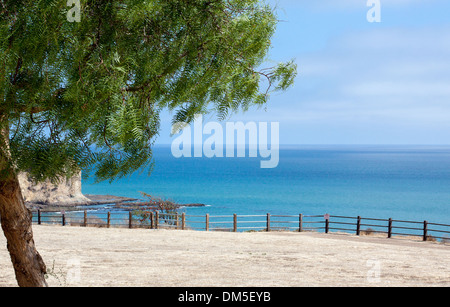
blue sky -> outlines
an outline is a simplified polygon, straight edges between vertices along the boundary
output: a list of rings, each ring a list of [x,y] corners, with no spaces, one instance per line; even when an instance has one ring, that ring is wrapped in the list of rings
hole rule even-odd
[[[280,123],[280,144],[450,144],[450,16],[450,0],[381,0],[381,22],[369,23],[366,17],[369,10],[366,0],[268,0],[269,5],[275,6],[280,22],[272,42],[273,46],[269,58],[276,62],[294,59],[298,65],[298,76],[293,87],[286,92],[272,95],[266,109],[252,109],[247,112],[234,115],[227,121],[276,121]],[[162,114],[162,130],[156,144],[171,144],[169,114]]]

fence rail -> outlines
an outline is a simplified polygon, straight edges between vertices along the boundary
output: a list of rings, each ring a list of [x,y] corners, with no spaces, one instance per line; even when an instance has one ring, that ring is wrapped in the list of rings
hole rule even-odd
[[[33,222],[39,224],[54,224],[80,226],[143,228],[157,229],[161,228],[202,230],[207,231],[228,231],[232,232],[243,231],[294,231],[298,232],[309,231],[326,232],[334,231],[368,235],[373,233],[384,234],[389,238],[393,236],[409,236],[420,237],[423,241],[438,240],[445,243],[450,242],[450,225],[425,221],[409,221],[405,220],[369,218],[359,216],[353,217],[327,214],[323,215],[275,215],[270,214],[262,215],[190,215],[183,213],[152,212],[144,218],[137,216],[131,210],[128,214],[121,212],[71,212],[67,213],[43,212],[39,210],[33,213]]]

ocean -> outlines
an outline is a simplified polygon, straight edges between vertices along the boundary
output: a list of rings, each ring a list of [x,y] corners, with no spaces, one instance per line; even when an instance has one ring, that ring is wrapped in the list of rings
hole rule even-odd
[[[176,158],[171,155],[170,145],[159,145],[154,148],[154,169],[149,177],[146,170],[112,182],[93,184],[93,179],[83,180],[81,189],[84,194],[114,195],[143,199],[140,191],[159,197],[181,203],[203,203],[205,207],[184,208],[187,214],[229,215],[235,213],[241,215],[284,214],[288,215],[309,214],[314,215],[327,213],[332,215],[357,216],[385,219],[390,218],[396,219],[450,224],[450,146],[334,145],[323,146],[315,145],[290,145],[280,146],[279,163],[276,168],[268,169],[260,168],[261,158],[214,158]]]

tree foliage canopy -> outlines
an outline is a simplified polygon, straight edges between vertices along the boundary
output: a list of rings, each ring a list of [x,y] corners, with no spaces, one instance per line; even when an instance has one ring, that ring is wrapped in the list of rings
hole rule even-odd
[[[159,114],[164,108],[173,111],[173,121],[191,122],[196,113],[215,112],[221,120],[237,110],[245,110],[254,105],[264,105],[272,91],[287,89],[293,82],[297,69],[293,62],[282,63],[270,68],[261,68],[266,58],[277,22],[273,9],[258,0],[81,0],[80,22],[68,22],[67,17],[67,0],[0,0],[0,118],[2,129],[9,129],[9,147],[12,163],[17,170],[27,171],[38,180],[72,174],[82,168],[85,175],[94,175],[99,181],[123,176],[151,163],[151,148],[159,130]],[[8,142],[1,142],[4,151]]]

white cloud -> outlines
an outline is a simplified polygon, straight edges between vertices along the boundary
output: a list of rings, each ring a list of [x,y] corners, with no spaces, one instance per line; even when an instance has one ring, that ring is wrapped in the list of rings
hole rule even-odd
[[[422,30],[390,29],[385,28],[374,31],[363,31],[339,37],[334,40],[321,52],[300,55],[297,59],[300,73],[293,91],[284,95],[285,101],[278,106],[274,103],[270,107],[270,114],[279,118],[295,131],[308,130],[311,136],[302,135],[297,141],[301,142],[308,137],[312,140],[328,140],[340,137],[342,142],[382,142],[383,138],[392,142],[416,142],[420,143],[435,142],[445,143],[450,141],[442,131],[450,130],[450,29],[431,28]],[[392,131],[391,135],[386,131]]]
[[[273,95],[266,107],[268,111],[252,109],[244,115],[233,116],[230,120],[255,121],[280,121],[281,143],[385,143],[450,143],[450,55],[450,26],[447,22],[433,23],[434,14],[418,21],[402,19],[407,15],[397,14],[401,9],[393,13],[391,23],[370,24],[365,21],[366,0],[273,0],[269,3],[278,2],[280,9],[287,8],[288,22],[279,26],[286,31],[279,36],[275,49],[284,51],[288,58],[296,57],[299,75],[293,88],[285,93]],[[420,15],[426,6],[429,14],[433,3],[448,3],[442,0],[381,0],[384,13],[390,6],[399,8],[416,5],[414,18]],[[352,14],[336,14],[336,19],[328,20],[336,9],[351,10]],[[321,9],[331,9],[323,14],[314,10]],[[343,18],[354,17],[347,23]],[[443,8],[436,5],[436,12]],[[315,50],[309,53],[304,50]]]
[[[336,37],[322,51],[297,55],[299,74],[294,87],[287,92],[272,97],[267,106],[268,112],[252,110],[244,115],[235,116],[230,120],[257,121],[279,121],[282,143],[413,143],[450,143],[450,93],[450,29],[441,28],[415,29],[382,29],[361,31]]]
[[[398,97],[398,99],[403,101],[407,98],[415,102],[422,102],[423,99],[441,97],[446,98],[450,98],[450,89],[448,81],[432,82],[423,80],[421,81],[411,81],[375,81],[354,83],[347,86],[344,86],[342,92],[346,95],[364,97]]]
[[[319,78],[327,80],[340,87],[348,88],[354,85],[361,89],[369,89],[373,95],[378,89],[382,93],[388,94],[405,92],[449,95],[450,67],[450,29],[430,29],[426,31],[381,29],[374,32],[363,32],[339,38],[329,45],[324,52],[300,56],[298,62],[303,81],[312,78]],[[417,89],[421,85],[422,89]]]

